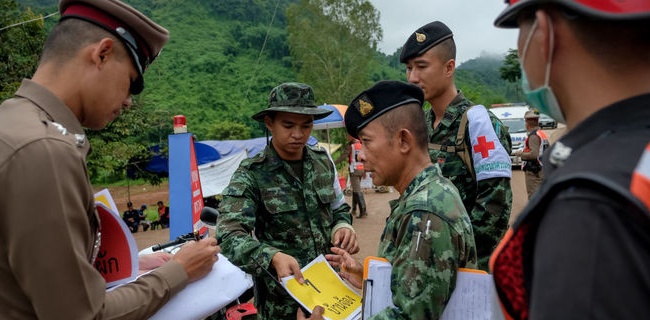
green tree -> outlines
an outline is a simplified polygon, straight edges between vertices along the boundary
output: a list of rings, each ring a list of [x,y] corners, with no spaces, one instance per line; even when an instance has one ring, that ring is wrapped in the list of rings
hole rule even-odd
[[[313,87],[317,100],[328,103],[341,103],[346,104],[357,94],[370,85],[370,68],[378,42],[382,37],[378,11],[366,0],[301,0],[300,3],[290,5],[287,11],[289,48],[294,60],[293,64],[298,74],[298,79]]]
[[[510,83],[517,84],[521,78],[521,71],[517,51],[516,49],[509,49],[504,61],[503,65],[499,69],[500,77]],[[516,94],[518,99],[521,99],[519,86],[515,85]]]
[[[33,13],[30,9],[20,10],[15,0],[0,0],[0,101],[4,100],[12,96],[19,86],[22,79],[31,76],[36,69],[45,36],[44,24],[42,15]]]
[[[235,123],[227,121],[217,121],[210,124],[206,138],[210,140],[243,140],[250,139],[250,130],[245,124],[239,123]]]
[[[93,183],[105,183],[118,181],[126,178],[127,170],[130,177],[139,178],[153,184],[161,183],[161,176],[145,171],[146,165],[154,154],[149,148],[155,145],[161,146],[162,152],[166,152],[167,137],[172,131],[172,115],[167,112],[162,111],[150,113],[143,110],[141,100],[136,100],[133,107],[123,111],[121,116],[104,129],[98,131],[86,130],[93,151],[89,154],[87,163],[90,176]]]

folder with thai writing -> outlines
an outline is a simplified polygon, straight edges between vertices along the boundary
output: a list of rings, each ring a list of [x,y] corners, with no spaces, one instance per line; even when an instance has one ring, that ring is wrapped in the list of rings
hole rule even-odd
[[[325,310],[323,315],[325,319],[332,320],[356,320],[360,318],[361,301],[361,297],[355,290],[342,280],[332,268],[323,255],[320,255],[301,269],[304,280],[304,284],[298,283],[294,276],[290,276],[282,278],[282,284],[289,294],[306,309],[311,312],[315,306],[322,306]]]

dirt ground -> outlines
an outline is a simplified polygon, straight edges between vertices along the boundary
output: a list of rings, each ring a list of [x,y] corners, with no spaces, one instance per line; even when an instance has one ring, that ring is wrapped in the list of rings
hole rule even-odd
[[[376,255],[379,239],[390,211],[388,201],[399,197],[399,193],[395,192],[380,193],[366,188],[364,194],[368,210],[368,217],[353,220],[361,250],[356,256],[360,260],[369,255]],[[142,203],[154,205],[159,200],[168,201],[168,194],[166,186],[151,187],[147,185],[146,190],[139,186],[137,190],[131,188],[130,193],[131,201],[137,206]],[[518,214],[527,202],[523,172],[514,168],[512,181],[513,195],[513,215]],[[133,235],[140,250],[169,240],[169,229],[144,231],[141,230]],[[121,211],[125,210],[128,197],[125,188],[108,188]],[[350,196],[345,196],[349,204],[352,200]]]
[[[362,259],[367,256],[376,254],[379,240],[387,218],[390,212],[388,201],[399,197],[398,192],[379,193],[367,188],[364,193],[369,215],[361,219],[354,219],[353,224],[356,230],[361,251],[355,257]],[[168,204],[169,198],[167,183],[157,186],[139,186],[108,188],[121,213],[126,209],[126,202],[130,199],[137,208],[143,203],[147,204],[150,208],[155,208],[155,203],[160,200]],[[521,211],[527,202],[524,174],[521,170],[514,168],[511,183],[513,194],[513,205],[511,217],[511,223]],[[169,229],[142,232],[133,234],[140,250],[150,246],[170,240],[169,235]],[[564,133],[564,127],[560,125],[557,130],[546,130],[552,143]],[[346,195],[346,200],[351,204],[351,197]],[[99,186],[96,191],[102,190]]]

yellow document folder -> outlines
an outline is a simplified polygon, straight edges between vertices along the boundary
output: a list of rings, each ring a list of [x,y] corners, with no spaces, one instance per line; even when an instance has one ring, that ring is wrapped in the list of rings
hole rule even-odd
[[[311,312],[316,305],[323,306],[325,310],[324,315],[325,319],[338,320],[355,320],[359,318],[361,306],[361,297],[339,277],[326,260],[323,255],[321,255],[301,269],[303,275],[304,281],[302,285],[292,276],[282,278],[282,283],[289,294],[305,308]]]

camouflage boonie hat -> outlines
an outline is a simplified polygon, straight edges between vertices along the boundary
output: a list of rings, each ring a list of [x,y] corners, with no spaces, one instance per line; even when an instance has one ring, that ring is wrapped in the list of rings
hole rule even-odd
[[[253,119],[263,123],[265,115],[271,112],[284,112],[300,114],[311,115],[317,120],[328,116],[333,111],[324,109],[317,108],[314,97],[313,91],[311,87],[302,83],[291,82],[284,83],[272,89],[269,96],[269,104],[267,109],[261,111],[252,116]]]

